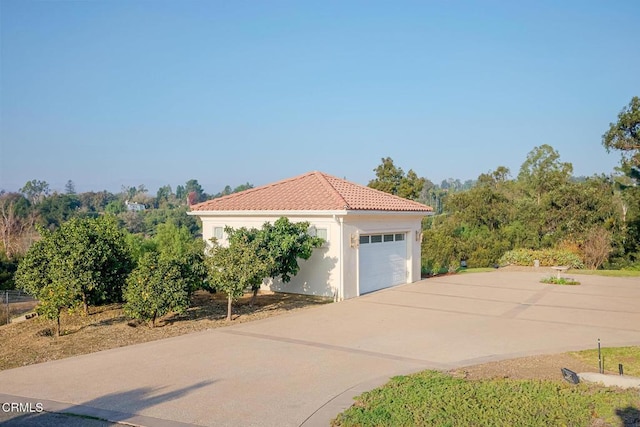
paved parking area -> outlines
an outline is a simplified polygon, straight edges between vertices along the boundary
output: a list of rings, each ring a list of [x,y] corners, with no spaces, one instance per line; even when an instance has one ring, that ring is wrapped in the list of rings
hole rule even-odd
[[[354,299],[268,319],[128,347],[0,372],[0,400],[29,398],[34,402],[42,402],[46,410],[74,412],[119,421],[149,426],[209,425],[304,426],[327,425],[330,419],[352,402],[352,396],[385,382],[390,376],[426,369],[449,369],[513,357],[596,347],[598,337],[604,346],[640,345],[640,279],[578,276],[582,286],[555,286],[538,283],[544,273],[498,271],[440,277],[382,291]]]

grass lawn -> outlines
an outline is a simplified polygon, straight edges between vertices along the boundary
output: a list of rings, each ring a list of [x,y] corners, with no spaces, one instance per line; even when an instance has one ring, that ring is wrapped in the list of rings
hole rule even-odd
[[[611,373],[618,373],[618,364],[623,364],[625,375],[640,377],[640,347],[636,346],[632,347],[602,348],[601,353],[603,357],[605,370]],[[585,362],[593,367],[596,372],[598,368],[598,349],[587,350],[569,353],[573,356]]]
[[[558,379],[558,366],[568,366],[579,371],[598,371],[598,353],[595,349],[561,354],[502,361],[458,370],[451,373],[424,371],[415,375],[394,377],[384,386],[358,396],[353,406],[334,419],[332,425],[337,426],[397,425],[402,426],[542,426],[552,425],[585,426],[640,426],[640,394],[638,390],[623,390],[582,383],[576,386]],[[640,346],[602,349],[606,370],[617,374],[618,363],[623,363],[626,375],[640,376]],[[546,371],[548,367],[556,373],[552,378]]]
[[[625,391],[584,384],[575,386],[562,381],[497,379],[469,380],[434,371],[424,371],[415,375],[394,377],[385,386],[359,395],[354,405],[333,420],[332,426],[532,426],[572,426],[631,425],[640,415],[640,396],[637,390]]]
[[[595,275],[611,277],[640,277],[640,271],[634,270],[588,270],[576,269],[572,269],[567,272],[571,274]]]
[[[485,267],[487,268],[468,268],[459,270],[458,273],[472,273],[489,272],[493,272],[497,269],[489,267]]]

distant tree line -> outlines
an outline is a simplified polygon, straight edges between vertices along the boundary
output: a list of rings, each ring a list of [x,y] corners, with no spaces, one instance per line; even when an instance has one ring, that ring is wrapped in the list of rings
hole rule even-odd
[[[559,259],[571,259],[573,253],[587,268],[640,269],[640,99],[635,96],[601,138],[606,150],[619,150],[622,154],[621,165],[612,174],[589,177],[574,177],[572,163],[561,161],[560,154],[547,143],[534,148],[522,164],[516,177],[512,178],[510,170],[503,166],[482,174],[475,180],[462,184],[458,181],[448,180],[437,186],[411,170],[406,174],[387,157],[374,171],[376,176],[368,186],[393,194],[422,202],[433,207],[436,215],[426,218],[423,223],[422,264],[424,272],[434,273],[458,268],[463,260],[468,266],[483,267],[498,265],[508,258],[509,262],[518,262],[518,256],[528,259],[528,251],[550,250]]]
[[[26,183],[19,193],[0,193],[0,289],[20,288],[39,299],[37,310],[42,317],[55,320],[57,336],[62,334],[61,317],[65,310],[89,315],[89,307],[120,302],[127,316],[147,322],[152,328],[158,319],[168,313],[181,313],[189,307],[193,292],[200,289],[224,292],[228,297],[228,319],[231,319],[232,302],[247,290],[254,291],[252,303],[263,280],[270,277],[286,282],[299,271],[298,259],[308,259],[322,240],[307,234],[308,223],[292,223],[285,217],[272,224],[265,223],[261,229],[227,229],[230,245],[223,247],[211,241],[208,249],[201,237],[201,226],[195,217],[186,215],[189,205],[252,188],[248,183],[233,188],[228,186],[214,195],[206,194],[197,180],[193,179],[177,187],[175,194],[168,185],[158,189],[155,197],[149,195],[145,185],[122,187],[120,194],[97,192],[76,193],[74,183],[68,180],[64,193],[52,192],[45,181],[33,180]],[[136,203],[136,209],[127,209]]]
[[[249,183],[233,187],[227,185],[222,191],[214,194],[207,194],[196,179],[189,180],[183,185],[178,185],[175,192],[167,185],[159,188],[155,196],[150,195],[145,185],[131,186],[123,186],[120,193],[115,194],[107,191],[76,193],[74,182],[70,180],[66,183],[63,194],[52,190],[47,182],[34,179],[28,182],[17,192],[0,191],[0,289],[12,289],[14,285],[13,278],[19,261],[33,243],[40,238],[41,233],[36,229],[55,231],[64,223],[75,218],[98,218],[107,214],[113,215],[117,220],[119,226],[131,233],[153,238],[160,224],[173,223],[180,227],[186,227],[194,237],[201,232],[199,223],[195,217],[187,216],[189,202],[197,203],[254,187]],[[141,204],[146,208],[142,211],[129,211],[126,202]]]

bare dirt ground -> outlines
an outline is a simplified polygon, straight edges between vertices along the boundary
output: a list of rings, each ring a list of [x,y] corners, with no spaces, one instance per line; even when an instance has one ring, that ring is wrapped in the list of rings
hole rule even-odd
[[[97,307],[90,307],[90,315],[63,313],[61,324],[64,335],[60,337],[55,337],[55,327],[53,322],[42,318],[31,319],[23,322],[0,326],[0,370],[60,359],[77,355],[161,339],[228,325],[226,318],[226,297],[222,294],[211,294],[205,291],[198,291],[193,295],[192,306],[185,313],[168,315],[156,321],[156,327],[152,328],[143,323],[129,319],[124,315],[121,303]],[[255,304],[250,306],[250,294],[246,295],[233,304],[233,323],[247,322],[297,310],[301,310],[329,302],[324,298],[302,295],[263,292],[259,295]]]
[[[570,353],[562,353],[560,354],[544,355],[527,357],[483,364],[457,369],[450,372],[455,376],[473,380],[503,378],[520,379],[563,380],[560,368],[567,368],[577,373],[582,372],[595,372],[599,368],[590,365]]]

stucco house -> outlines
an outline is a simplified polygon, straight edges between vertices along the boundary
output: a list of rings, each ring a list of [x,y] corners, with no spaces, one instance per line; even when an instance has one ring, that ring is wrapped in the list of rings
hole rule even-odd
[[[307,221],[311,224],[309,232],[325,239],[323,247],[316,249],[310,259],[300,261],[300,272],[287,283],[276,281],[265,282],[265,287],[275,291],[326,296],[340,301],[384,288],[419,280],[421,272],[421,220],[433,212],[431,207],[350,182],[321,172],[316,171],[191,206],[190,215],[196,215],[202,220],[203,238],[208,242],[213,236],[225,244],[224,226],[260,228],[264,222],[274,222],[283,216],[294,222]]]

